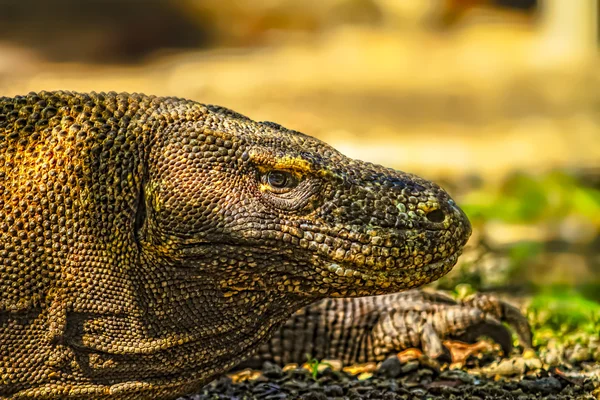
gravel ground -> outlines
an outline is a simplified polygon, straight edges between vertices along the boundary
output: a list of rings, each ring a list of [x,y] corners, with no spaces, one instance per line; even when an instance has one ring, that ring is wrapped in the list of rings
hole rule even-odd
[[[307,369],[288,367],[284,369],[266,362],[261,371],[245,371],[232,376],[223,377],[206,386],[201,393],[183,398],[187,400],[232,399],[302,399],[306,400],[379,399],[387,400],[400,399],[513,399],[517,400],[536,399],[598,399],[598,365],[589,363],[577,366],[543,367],[539,360],[529,363],[521,357],[494,361],[481,368],[448,369],[440,368],[423,359],[402,363],[394,355],[370,371],[360,373],[361,367],[351,373],[323,367],[316,377]]]

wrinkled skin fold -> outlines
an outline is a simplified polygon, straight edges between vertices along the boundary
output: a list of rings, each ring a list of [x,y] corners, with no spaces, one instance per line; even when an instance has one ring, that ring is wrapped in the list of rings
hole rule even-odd
[[[244,359],[296,310],[323,297],[348,297],[389,293],[420,286],[449,272],[471,233],[469,221],[444,190],[433,183],[410,174],[345,157],[326,143],[272,123],[256,122],[227,109],[180,99],[110,93],[40,92],[12,98],[0,98],[0,384],[0,396],[23,398],[109,397],[113,399],[172,398],[194,390]]]

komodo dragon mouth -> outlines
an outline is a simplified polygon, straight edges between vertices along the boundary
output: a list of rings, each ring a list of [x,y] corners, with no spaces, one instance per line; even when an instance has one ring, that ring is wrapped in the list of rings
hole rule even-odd
[[[404,282],[406,279],[406,272],[400,271],[387,272],[378,274],[370,272],[364,272],[354,269],[349,266],[346,266],[335,263],[331,263],[327,268],[328,271],[340,277],[350,277],[359,278],[366,281],[381,281],[383,286],[385,287],[385,281],[390,281],[390,285],[394,282]],[[461,252],[459,251],[440,261],[434,262],[423,266],[423,272],[440,273],[444,273],[456,263]]]
[[[389,293],[421,285],[439,278],[453,266],[472,230],[466,217],[444,190],[432,182],[407,173],[350,158],[320,140],[270,122],[257,122],[225,108],[176,98],[110,93],[39,92],[0,100],[0,396],[55,398],[69,397],[168,398],[190,391],[243,360],[297,309],[320,298]]]

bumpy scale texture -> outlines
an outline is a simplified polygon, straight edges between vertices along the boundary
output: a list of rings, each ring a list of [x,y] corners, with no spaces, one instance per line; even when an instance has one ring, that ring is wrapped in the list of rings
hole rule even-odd
[[[256,122],[227,109],[180,99],[109,93],[40,92],[13,98],[0,98],[0,398],[109,398],[114,399],[173,398],[192,391],[247,357],[299,308],[324,297],[349,297],[388,293],[415,287],[437,279],[452,268],[471,231],[467,219],[443,190],[430,182],[402,172],[347,158],[325,143],[273,123]]]

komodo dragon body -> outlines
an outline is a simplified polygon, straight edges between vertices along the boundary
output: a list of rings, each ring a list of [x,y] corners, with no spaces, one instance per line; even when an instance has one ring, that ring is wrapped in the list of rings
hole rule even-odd
[[[0,398],[107,398],[118,399],[173,398],[193,391],[246,358],[298,309],[324,297],[351,297],[390,293],[422,285],[446,274],[452,267],[472,231],[467,219],[442,188],[416,176],[346,157],[321,141],[268,122],[256,122],[227,109],[180,99],[109,93],[41,92],[0,100]]]

